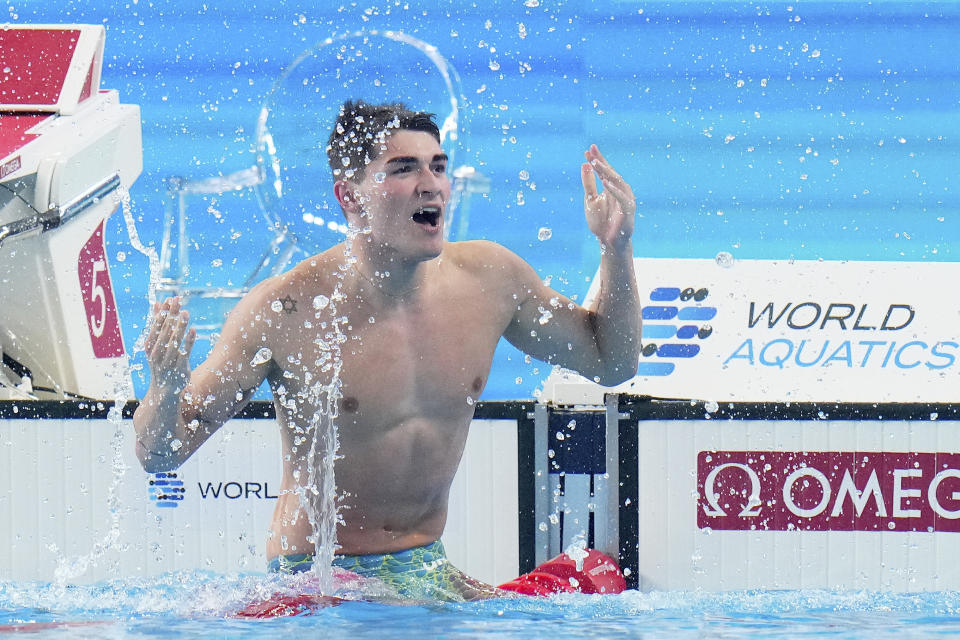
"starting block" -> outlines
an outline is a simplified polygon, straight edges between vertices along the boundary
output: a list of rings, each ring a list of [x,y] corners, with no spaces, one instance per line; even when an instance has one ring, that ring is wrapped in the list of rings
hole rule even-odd
[[[0,29],[0,47],[5,61],[0,74],[0,267],[5,275],[0,295],[0,350],[4,359],[0,372],[0,398],[114,398],[112,372],[125,353],[104,243],[105,220],[119,207],[123,190],[128,189],[143,169],[139,107],[120,104],[117,92],[99,89],[105,34],[103,26],[77,25],[16,25]]]

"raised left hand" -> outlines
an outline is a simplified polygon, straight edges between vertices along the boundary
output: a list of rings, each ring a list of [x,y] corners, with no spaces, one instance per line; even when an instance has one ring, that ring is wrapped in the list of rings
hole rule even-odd
[[[632,189],[604,158],[596,145],[592,145],[585,153],[586,161],[581,168],[581,176],[584,189],[584,204],[586,217],[590,231],[598,237],[605,251],[621,252],[631,245],[636,205]],[[603,192],[598,192],[596,178],[598,175],[603,186]]]

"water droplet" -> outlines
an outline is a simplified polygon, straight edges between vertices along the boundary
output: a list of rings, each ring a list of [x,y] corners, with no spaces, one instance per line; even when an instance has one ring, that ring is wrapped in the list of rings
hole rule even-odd
[[[539,0],[526,0],[525,3],[524,3],[526,7],[530,8],[534,8],[539,7],[540,3]]]
[[[126,259],[126,253],[123,251],[118,251],[116,258],[118,262],[124,262]]]
[[[472,406],[475,402],[475,401],[472,396],[467,396],[467,398],[466,400],[468,405]]]
[[[735,260],[732,254],[728,252],[723,251],[716,254],[715,261],[717,265],[723,268],[731,268],[734,264]]]
[[[546,522],[542,522],[538,525],[538,529],[543,532],[549,531],[548,530],[548,526]]]
[[[565,435],[562,431],[558,431],[556,434],[556,440],[560,441],[564,441],[565,439]]]
[[[257,352],[251,362],[251,366],[257,366],[265,363],[271,360],[272,356],[272,351],[266,347],[261,347]]]
[[[519,177],[520,179],[525,181],[529,179],[529,172],[526,170],[521,170],[519,173]]]
[[[328,297],[322,294],[315,297],[313,301],[313,307],[318,310],[323,309],[327,307],[330,301]]]
[[[540,241],[546,241],[552,237],[552,230],[547,227],[541,227],[538,232],[538,236],[537,236]]]
[[[523,381],[522,377],[518,377],[515,379],[515,383],[518,385],[522,384]]]
[[[377,172],[374,176],[374,182],[379,183],[377,184],[382,183],[385,181],[386,175],[384,172]]]
[[[9,73],[11,72],[11,68],[7,66],[3,68],[3,73]]]
[[[211,266],[216,267],[221,267],[223,263],[222,259],[218,258],[211,260]]]
[[[500,63],[494,60],[490,60],[489,64],[489,68],[494,71],[496,71],[500,70]]]
[[[367,319],[370,324],[374,324],[375,322],[375,317],[371,316]]]
[[[708,413],[715,413],[719,408],[719,404],[715,401],[707,401],[704,405],[705,411]]]
[[[280,313],[283,309],[283,303],[279,300],[274,300],[271,304],[271,309],[275,312]]]
[[[548,310],[544,310],[538,320],[540,325],[544,325],[548,323],[552,317],[552,313]]]
[[[349,157],[345,156],[340,158],[342,166],[347,167],[349,166],[351,161]]]
[[[170,446],[171,451],[178,451],[181,447],[182,449],[183,443],[178,439],[175,438],[171,440],[169,447]]]

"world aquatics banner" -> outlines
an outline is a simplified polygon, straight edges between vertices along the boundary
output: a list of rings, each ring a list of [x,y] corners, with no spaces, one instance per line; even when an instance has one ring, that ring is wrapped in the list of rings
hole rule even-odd
[[[634,394],[711,401],[826,402],[960,402],[960,299],[950,284],[960,281],[960,263],[735,260],[725,253],[715,260],[635,259],[643,309],[643,348],[636,377],[616,389]],[[582,378],[560,372],[549,377],[543,390],[546,399],[562,402],[594,401],[606,391]],[[595,296],[596,280],[586,298]]]

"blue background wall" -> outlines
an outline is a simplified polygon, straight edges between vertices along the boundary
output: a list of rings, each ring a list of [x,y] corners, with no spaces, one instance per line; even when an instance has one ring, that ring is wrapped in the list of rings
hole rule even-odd
[[[504,0],[477,2],[382,1],[331,3],[295,1],[161,0],[148,1],[10,0],[10,23],[94,23],[108,28],[102,87],[119,90],[122,101],[142,106],[144,171],[131,193],[142,240],[159,247],[169,176],[200,178],[236,171],[254,165],[256,117],[277,76],[296,56],[326,38],[361,29],[398,29],[436,46],[459,72],[465,98],[465,134],[455,164],[473,164],[493,181],[489,196],[472,200],[466,236],[496,240],[523,255],[563,293],[582,296],[599,260],[599,249],[583,222],[578,167],[587,144],[595,141],[632,184],[640,203],[635,245],[637,256],[705,258],[727,251],[737,258],[953,261],[960,259],[958,132],[960,128],[959,4],[942,2],[791,2],[787,3]],[[254,198],[243,192],[217,201],[191,203],[191,225],[211,273],[197,276],[224,283],[247,276],[250,260],[271,238]],[[146,261],[131,249],[120,215],[112,217],[109,255],[128,348],[142,329],[148,280]],[[528,398],[548,371],[507,346],[500,348],[484,399]],[[541,226],[553,229],[550,240],[537,239]],[[142,370],[135,378],[138,394],[145,388]]]

